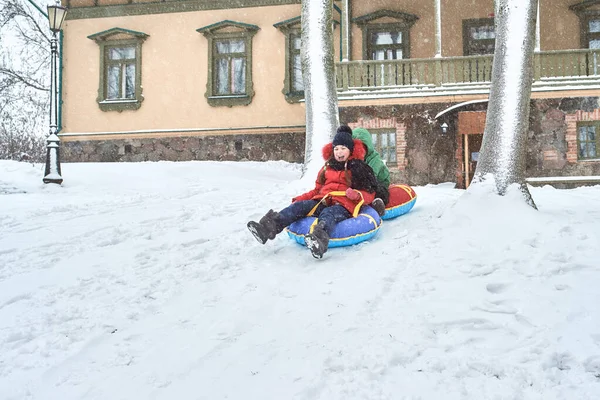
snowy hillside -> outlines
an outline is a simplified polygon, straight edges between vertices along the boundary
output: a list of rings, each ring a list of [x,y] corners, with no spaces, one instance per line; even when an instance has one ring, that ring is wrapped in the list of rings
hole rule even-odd
[[[281,162],[255,163],[210,162],[110,164],[63,164],[64,186],[42,185],[43,167],[0,160],[0,399],[114,399],[326,399],[600,399],[600,186],[559,191],[549,187],[530,189],[540,211],[529,209],[517,195],[490,196],[485,185],[465,193],[448,184],[415,188],[419,196],[415,208],[407,215],[384,223],[376,239],[350,248],[332,249],[319,261],[283,234],[262,247],[246,230],[246,220],[259,218],[270,208],[280,209],[302,190],[298,166]]]

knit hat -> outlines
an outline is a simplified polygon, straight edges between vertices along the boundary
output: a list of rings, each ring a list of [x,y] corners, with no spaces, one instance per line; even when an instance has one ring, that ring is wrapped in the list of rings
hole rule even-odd
[[[347,147],[352,153],[354,146],[354,142],[352,136],[352,131],[350,127],[346,125],[341,125],[337,130],[337,132],[333,140],[333,147],[340,145]]]

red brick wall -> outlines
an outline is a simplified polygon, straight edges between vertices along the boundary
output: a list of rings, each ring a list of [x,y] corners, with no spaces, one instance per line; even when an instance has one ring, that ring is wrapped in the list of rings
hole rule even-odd
[[[567,125],[567,129],[565,137],[567,144],[567,153],[566,155],[568,163],[577,163],[577,122],[582,121],[596,121],[600,120],[600,109],[595,109],[594,111],[588,112],[579,110],[572,114],[565,115],[565,120]]]
[[[379,129],[392,128],[396,130],[396,143],[397,165],[398,170],[405,171],[407,164],[407,152],[406,129],[406,124],[397,121],[395,117],[383,119],[379,118],[367,119],[359,118],[357,122],[348,124],[352,129],[360,127],[367,129]]]

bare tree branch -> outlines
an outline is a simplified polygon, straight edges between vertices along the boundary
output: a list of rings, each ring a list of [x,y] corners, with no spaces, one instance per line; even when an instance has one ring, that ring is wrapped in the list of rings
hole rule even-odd
[[[39,84],[39,83],[29,79],[25,76],[18,72],[13,71],[5,68],[0,67],[0,73],[14,78],[22,83],[27,86],[33,88],[37,90],[44,91],[48,92],[50,89]]]
[[[48,133],[48,117],[50,86],[50,33],[46,19],[39,11],[22,0],[0,0],[0,62],[0,159],[43,161],[45,150],[45,138]]]

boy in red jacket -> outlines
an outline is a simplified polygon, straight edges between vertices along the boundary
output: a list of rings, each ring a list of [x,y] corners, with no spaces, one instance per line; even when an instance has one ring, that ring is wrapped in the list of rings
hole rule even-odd
[[[363,204],[369,204],[374,200],[377,181],[371,168],[363,161],[365,156],[365,148],[359,140],[352,140],[352,130],[347,126],[343,125],[338,128],[332,143],[325,145],[322,152],[326,163],[317,178],[315,188],[292,199],[292,204],[277,213],[271,210],[258,222],[251,221],[247,223],[248,228],[257,240],[263,245],[268,239],[272,239],[286,227],[295,221],[310,215],[318,217],[318,221],[311,233],[305,236],[305,243],[315,258],[322,258],[323,254],[327,251],[330,234],[337,223],[351,217],[355,211]]]

